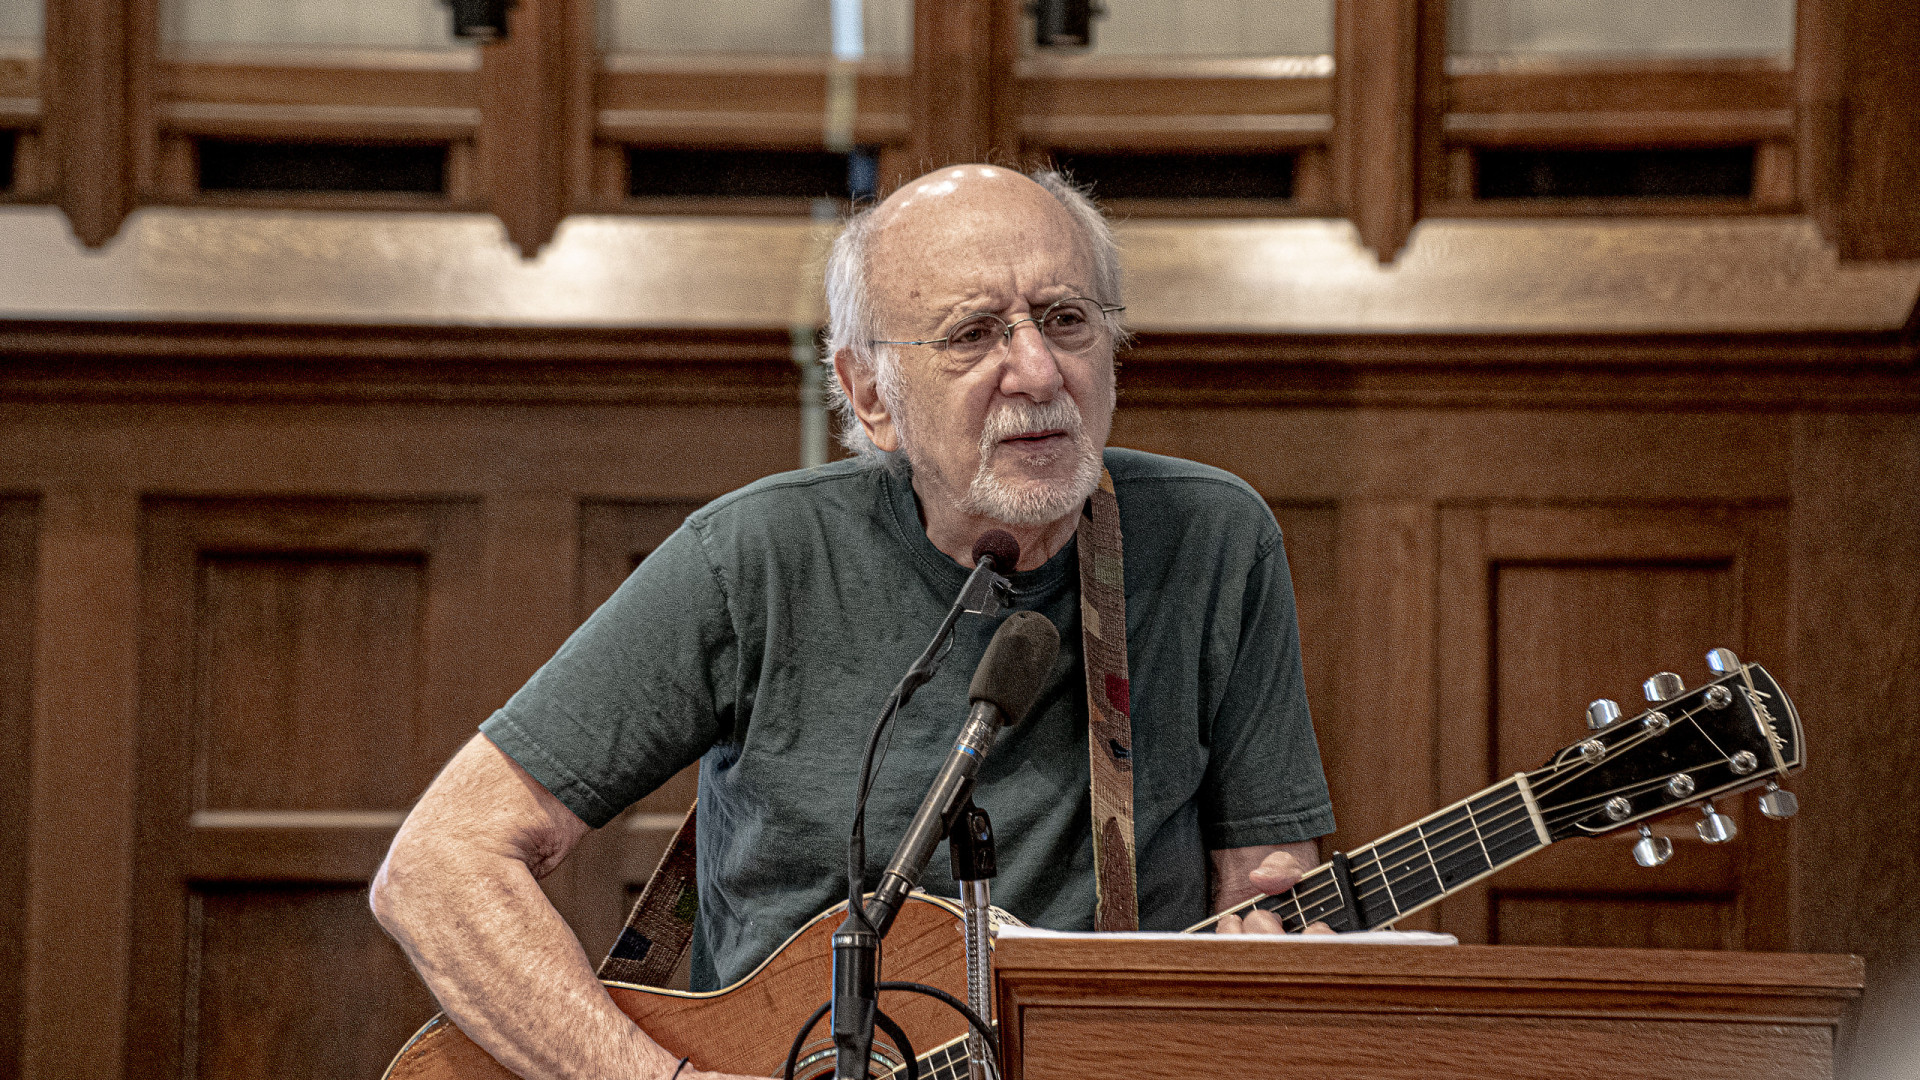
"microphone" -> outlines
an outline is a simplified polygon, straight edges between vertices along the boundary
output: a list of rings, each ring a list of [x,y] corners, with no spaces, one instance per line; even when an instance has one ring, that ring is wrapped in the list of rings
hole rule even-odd
[[[1009,616],[995,633],[980,662],[969,688],[970,712],[962,730],[865,907],[866,920],[884,937],[907,893],[913,888],[941,839],[945,837],[970,794],[974,780],[1003,723],[1012,724],[1022,721],[1042,688],[1059,651],[1059,633],[1052,623],[1040,613],[1024,611]]]
[[[983,559],[992,558],[990,569],[1003,573],[1012,573],[1016,568],[1021,548],[1016,539],[1008,532],[998,529],[984,531],[976,540],[971,551],[971,556],[977,567]]]

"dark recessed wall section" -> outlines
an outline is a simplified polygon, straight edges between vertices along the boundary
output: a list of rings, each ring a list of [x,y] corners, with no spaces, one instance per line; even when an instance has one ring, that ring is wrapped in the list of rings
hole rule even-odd
[[[1091,186],[1094,197],[1101,199],[1290,199],[1293,194],[1295,157],[1290,154],[1054,154],[1055,167],[1070,174],[1076,182]]]
[[[10,192],[15,186],[14,177],[18,134],[15,130],[0,131],[0,192]]]
[[[668,150],[644,148],[628,148],[630,197],[828,198],[845,199],[872,195],[872,155],[857,151],[854,155],[821,151]]]
[[[1580,151],[1562,150],[1485,150],[1477,152],[1477,196],[1483,199],[1550,198],[1752,198],[1753,190],[1754,147],[1729,148]]]
[[[204,140],[198,144],[200,189],[211,192],[331,192],[444,194],[445,190],[447,149],[446,145],[291,143]]]

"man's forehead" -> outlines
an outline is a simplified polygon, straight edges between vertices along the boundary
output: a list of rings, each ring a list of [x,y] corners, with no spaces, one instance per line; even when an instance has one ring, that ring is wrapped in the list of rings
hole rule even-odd
[[[1090,271],[1085,239],[1063,205],[1040,185],[1015,171],[987,165],[967,165],[938,170],[905,184],[878,208],[873,257],[883,281],[902,271],[916,277],[952,278],[944,284],[959,286],[978,269],[995,277],[994,270],[1011,260],[1038,271],[1040,264],[1052,264],[1058,275],[1078,279]]]

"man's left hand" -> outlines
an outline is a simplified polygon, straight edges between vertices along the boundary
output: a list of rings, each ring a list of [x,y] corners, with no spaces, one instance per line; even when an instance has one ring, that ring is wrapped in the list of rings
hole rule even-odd
[[[1253,893],[1268,895],[1284,892],[1298,882],[1309,868],[1302,857],[1302,849],[1310,849],[1312,844],[1280,846],[1266,853],[1246,876]],[[1254,909],[1244,915],[1222,914],[1215,927],[1216,934],[1261,933],[1278,934],[1286,932],[1279,918],[1270,912]],[[1303,931],[1310,934],[1330,934],[1334,932],[1323,922],[1314,922]],[[1245,853],[1247,848],[1232,853],[1216,852],[1215,856]]]

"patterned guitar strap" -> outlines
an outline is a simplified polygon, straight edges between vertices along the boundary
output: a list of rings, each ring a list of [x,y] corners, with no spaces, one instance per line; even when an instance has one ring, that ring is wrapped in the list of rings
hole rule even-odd
[[[1103,470],[1099,485],[1084,506],[1078,526],[1083,653],[1088,697],[1088,741],[1097,904],[1095,928],[1104,932],[1138,929],[1133,812],[1133,784],[1123,556],[1118,507],[1111,476]],[[603,980],[653,986],[665,985],[690,946],[697,907],[695,844],[697,801],[675,834],[598,973]]]

